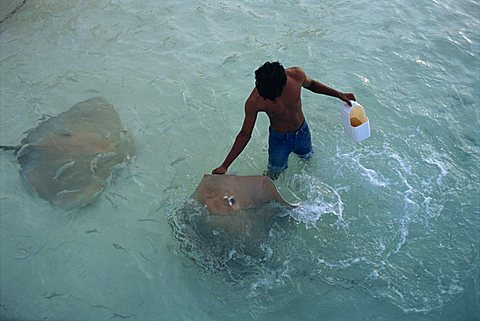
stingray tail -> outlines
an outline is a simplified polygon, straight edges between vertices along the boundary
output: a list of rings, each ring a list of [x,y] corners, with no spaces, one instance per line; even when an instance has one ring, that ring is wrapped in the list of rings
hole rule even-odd
[[[20,145],[12,146],[8,146],[0,145],[0,149],[1,149],[5,151],[13,150],[15,154],[16,153],[21,149],[19,148],[23,147]]]

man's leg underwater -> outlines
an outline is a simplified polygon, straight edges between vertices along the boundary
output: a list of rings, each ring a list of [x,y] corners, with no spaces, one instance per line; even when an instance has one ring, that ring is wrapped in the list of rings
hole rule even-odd
[[[311,141],[311,134],[308,125],[305,120],[304,125],[299,130],[296,135],[295,140],[295,146],[293,150],[294,153],[304,160],[308,160],[313,156],[314,152]]]
[[[294,145],[294,141],[288,137],[288,134],[276,132],[276,131],[270,128],[269,142],[268,155],[268,169],[266,175],[275,180],[282,172],[288,168],[288,158],[290,154],[293,150]]]

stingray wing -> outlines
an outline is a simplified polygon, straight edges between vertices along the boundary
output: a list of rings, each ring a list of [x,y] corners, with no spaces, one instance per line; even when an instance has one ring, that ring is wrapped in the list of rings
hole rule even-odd
[[[290,204],[280,195],[273,181],[269,178],[265,176],[244,176],[222,175],[215,175],[205,174],[196,190],[194,197],[207,207],[210,212],[216,214],[229,214],[245,208],[273,201],[291,207],[295,207],[299,205],[295,204]]]

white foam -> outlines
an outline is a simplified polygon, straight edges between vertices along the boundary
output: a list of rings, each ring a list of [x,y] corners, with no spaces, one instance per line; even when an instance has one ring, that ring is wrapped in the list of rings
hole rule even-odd
[[[320,182],[313,177],[304,177],[301,179],[308,183],[306,194],[307,196],[306,201],[302,202],[300,206],[291,211],[290,216],[296,220],[305,223],[307,228],[311,227],[315,227],[315,223],[325,214],[329,213],[335,215],[337,218],[337,226],[345,225],[343,218],[344,204],[339,194],[336,189],[324,183]]]
[[[373,186],[385,187],[390,184],[388,179],[387,179],[381,174],[376,171],[361,164],[360,158],[365,156],[358,153],[350,152],[352,153],[345,153],[341,154],[337,149],[337,157],[343,160],[342,162],[348,162],[352,163],[354,171],[359,173],[370,182]],[[366,157],[375,156],[373,155],[369,155]]]
[[[351,267],[357,263],[365,261],[365,257],[359,257],[357,258],[352,258],[341,260],[340,260],[336,263],[332,263],[325,260],[321,258],[317,258],[316,260],[318,264],[320,264],[324,265],[330,269],[345,269]]]
[[[437,166],[441,173],[437,176],[437,181],[436,179],[437,184],[440,184],[441,180],[448,174],[448,169],[447,165],[443,162],[442,163],[441,157],[438,153],[434,152],[430,152],[430,156],[425,159],[425,162],[431,165]]]
[[[286,281],[287,280],[291,279],[292,268],[288,259],[282,262],[282,266],[277,269],[268,270],[264,270],[263,276],[255,280],[250,286],[250,291],[247,297],[252,298],[256,297],[263,293],[265,290],[269,290],[285,285]],[[259,291],[263,289],[263,292]]]

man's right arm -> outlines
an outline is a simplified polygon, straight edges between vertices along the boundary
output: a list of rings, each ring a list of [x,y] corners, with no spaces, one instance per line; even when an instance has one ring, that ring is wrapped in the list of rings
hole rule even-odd
[[[224,174],[227,172],[228,168],[244,149],[248,143],[251,137],[252,132],[255,124],[258,112],[248,99],[245,105],[245,116],[244,121],[242,127],[240,131],[237,135],[233,145],[230,151],[221,166],[218,167],[212,171],[212,174]]]

